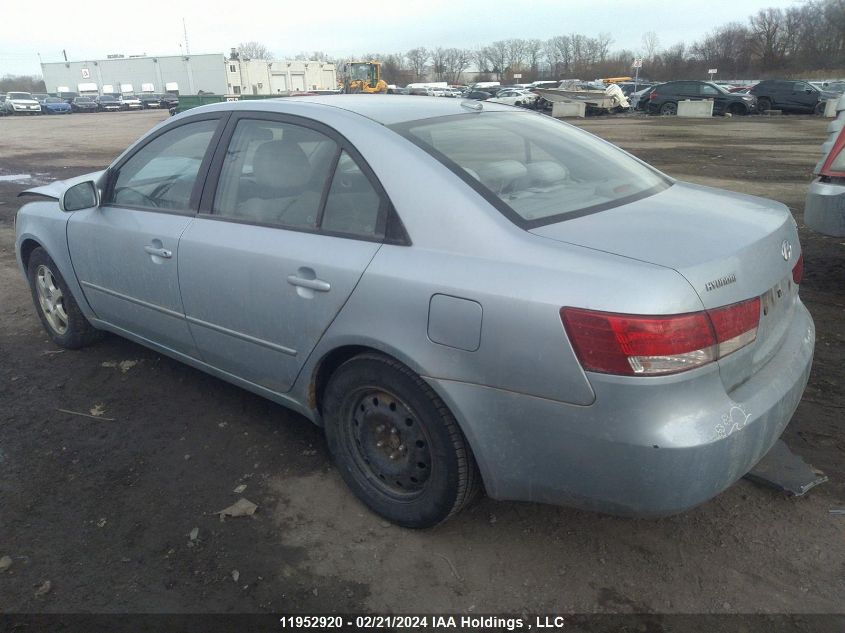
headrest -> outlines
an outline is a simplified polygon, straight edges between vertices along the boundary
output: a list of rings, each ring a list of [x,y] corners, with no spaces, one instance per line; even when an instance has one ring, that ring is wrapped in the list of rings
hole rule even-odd
[[[276,188],[285,188],[303,186],[307,181],[310,174],[310,165],[306,156],[297,143],[281,140],[266,142],[259,146],[255,153],[253,160],[253,170],[257,183],[261,185]]]
[[[563,165],[557,162],[551,161],[540,161],[530,163],[526,166],[527,170],[527,180],[530,186],[535,186],[540,187],[553,185],[567,179],[569,175],[568,169]]]
[[[515,160],[502,160],[485,164],[478,169],[481,182],[490,189],[497,193],[503,192],[519,179],[525,176],[527,172],[525,165]]]

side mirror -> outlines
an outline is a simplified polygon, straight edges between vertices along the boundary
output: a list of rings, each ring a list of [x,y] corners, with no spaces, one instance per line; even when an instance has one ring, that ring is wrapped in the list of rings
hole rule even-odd
[[[60,201],[60,206],[63,211],[69,212],[98,206],[99,200],[97,189],[93,181],[84,181],[71,187],[64,192]]]

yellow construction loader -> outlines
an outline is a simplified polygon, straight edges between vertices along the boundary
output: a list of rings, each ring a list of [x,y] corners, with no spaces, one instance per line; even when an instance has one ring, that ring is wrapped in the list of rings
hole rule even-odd
[[[385,81],[381,79],[381,62],[370,61],[368,62],[350,62],[346,64],[345,72],[346,78],[344,84],[344,93],[366,93],[370,94],[381,93],[386,93],[388,89],[388,85]]]

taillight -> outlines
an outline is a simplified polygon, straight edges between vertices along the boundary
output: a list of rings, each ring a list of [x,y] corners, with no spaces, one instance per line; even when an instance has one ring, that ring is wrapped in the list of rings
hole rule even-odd
[[[584,369],[597,372],[624,375],[660,375],[676,373],[704,365],[732,353],[755,340],[759,321],[760,303],[759,297],[714,310],[667,316],[645,316],[610,313],[567,307],[561,308],[560,316],[576,354]]]
[[[798,286],[801,282],[803,277],[804,267],[804,262],[803,253],[801,253],[795,265],[792,270],[792,274],[793,282]]]

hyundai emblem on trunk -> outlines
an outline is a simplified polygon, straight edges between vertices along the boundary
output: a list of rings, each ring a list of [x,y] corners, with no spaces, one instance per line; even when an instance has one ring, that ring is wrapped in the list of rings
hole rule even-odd
[[[788,261],[790,259],[792,251],[792,244],[787,240],[783,240],[782,245],[781,252],[784,260]]]

